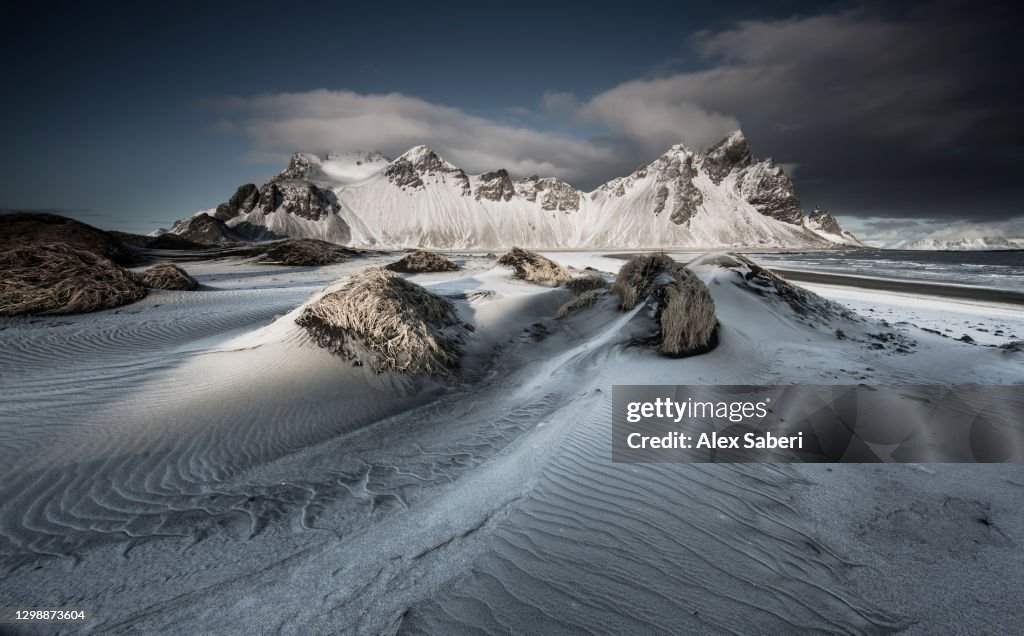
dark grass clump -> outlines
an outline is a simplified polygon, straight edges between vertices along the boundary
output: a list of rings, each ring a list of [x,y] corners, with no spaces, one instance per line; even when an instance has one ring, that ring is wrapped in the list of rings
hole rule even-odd
[[[442,376],[452,373],[457,368],[465,328],[459,321],[453,303],[446,298],[436,295],[390,271],[375,267],[368,268],[353,276],[338,290],[326,294],[306,307],[295,322],[305,328],[319,345],[335,353],[360,362],[367,357],[375,371]]]
[[[259,247],[258,251],[262,254],[261,263],[291,266],[319,266],[340,263],[346,261],[356,252],[349,248],[331,243],[314,239],[287,239]]]
[[[512,268],[516,277],[526,281],[549,286],[556,286],[568,282],[572,277],[569,271],[557,263],[537,253],[517,247],[513,248],[497,259],[497,264]]]
[[[57,243],[46,245],[17,247],[0,251],[0,271],[4,272],[0,280],[0,315],[8,316],[26,314],[51,315],[81,313],[117,307],[137,301],[146,296],[147,291],[136,275],[102,256],[64,244]]]
[[[686,276],[664,285],[657,289],[655,293],[658,303],[656,318],[660,327],[660,341],[658,347],[658,352],[671,357],[681,357],[709,351],[715,344],[717,321],[714,302],[709,290],[701,279],[686,270]]]
[[[824,323],[837,319],[852,321],[859,321],[857,315],[841,305],[823,298],[814,293],[797,286],[771,270],[760,265],[745,256],[737,254],[729,254],[733,261],[729,262],[728,257],[724,258],[720,266],[738,271],[746,282],[745,289],[761,295],[771,294],[787,303],[795,313],[806,318],[816,318]]]
[[[579,295],[592,290],[604,290],[610,287],[609,283],[601,276],[597,274],[589,274],[572,279],[565,283],[565,287],[574,293]]]
[[[17,212],[0,214],[0,252],[22,247],[35,247],[57,243],[66,245],[79,250],[84,250],[119,264],[131,264],[140,260],[132,251],[127,248],[112,234],[89,225],[60,215],[45,213]]]
[[[180,267],[172,264],[161,264],[149,268],[137,274],[139,281],[147,287],[155,289],[170,290],[183,290],[190,291],[198,289],[199,283]]]
[[[459,269],[458,265],[446,257],[435,253],[423,250],[418,250],[405,255],[400,260],[385,266],[389,270],[402,273],[418,273],[455,271]]]
[[[620,298],[619,306],[621,310],[631,310],[643,299],[649,295],[659,277],[663,274],[667,274],[671,277],[678,278],[685,277],[685,268],[673,259],[664,254],[646,254],[633,257],[626,263],[620,269],[612,289]]]
[[[645,254],[630,259],[620,270],[612,289],[619,297],[619,308],[624,311],[631,310],[647,298],[652,298],[656,305],[655,318],[659,326],[659,333],[656,340],[659,353],[672,357],[683,357],[711,351],[717,343],[717,321],[713,299],[706,285],[695,275],[678,262],[664,254]]]
[[[560,307],[556,314],[556,319],[562,319],[568,316],[572,312],[591,307],[596,304],[599,297],[603,292],[603,290],[595,289],[589,289],[580,294]]]

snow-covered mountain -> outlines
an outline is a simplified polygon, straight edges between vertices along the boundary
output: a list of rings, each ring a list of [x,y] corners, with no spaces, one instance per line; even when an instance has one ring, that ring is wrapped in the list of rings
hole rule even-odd
[[[1007,250],[1024,249],[1024,238],[983,237],[948,240],[929,238],[912,241],[902,241],[892,245],[890,249],[917,250],[966,251]]]
[[[826,211],[820,208],[816,208],[802,221],[804,226],[825,238],[835,243],[856,247],[863,247],[863,245],[852,233],[842,228],[835,217]]]
[[[285,170],[260,188],[246,183],[212,214],[237,234],[256,241],[287,236],[316,238],[352,246],[496,249],[516,245],[539,248],[746,247],[817,248],[860,246],[859,242],[823,210],[805,217],[791,179],[771,159],[756,161],[739,130],[701,154],[679,145],[626,177],[616,178],[587,193],[557,179],[534,176],[515,180],[504,169],[477,175],[468,174],[425,146],[417,146],[391,161],[378,153],[319,156],[297,152]]]

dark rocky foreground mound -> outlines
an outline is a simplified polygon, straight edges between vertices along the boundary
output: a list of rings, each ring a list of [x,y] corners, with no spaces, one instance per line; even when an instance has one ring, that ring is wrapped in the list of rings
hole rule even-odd
[[[446,298],[436,295],[390,271],[380,268],[367,268],[349,279],[339,290],[328,293],[306,306],[295,322],[305,328],[318,345],[358,363],[368,362],[377,373],[392,372],[408,374],[447,375],[457,367],[465,328],[459,321],[453,303]]]
[[[389,270],[402,273],[418,273],[455,271],[459,269],[457,265],[445,256],[423,250],[418,250],[405,255],[400,260],[385,266]]]
[[[129,250],[112,234],[78,221],[55,214],[46,213],[16,212],[15,213],[0,214],[0,250],[5,251],[23,247],[37,247],[50,244],[61,244],[80,250],[84,250],[119,264],[131,264],[138,261],[138,257]]]
[[[537,253],[517,247],[514,247],[496,260],[497,264],[512,268],[516,277],[526,281],[544,285],[555,286],[568,282],[572,277],[569,271],[557,263]]]
[[[198,289],[199,283],[180,267],[173,264],[161,264],[149,268],[137,274],[139,281],[147,287],[155,289],[192,291]]]
[[[0,315],[36,314],[47,315],[81,313],[117,307],[137,301],[146,296],[147,291],[137,275],[121,267],[106,257],[62,243],[23,246],[0,250],[0,271],[4,272],[0,280]]]

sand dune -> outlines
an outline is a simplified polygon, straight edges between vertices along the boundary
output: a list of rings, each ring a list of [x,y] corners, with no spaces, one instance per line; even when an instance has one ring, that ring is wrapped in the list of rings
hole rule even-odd
[[[461,320],[473,325],[458,377],[444,381],[376,374],[317,347],[293,320],[301,308],[359,268],[395,259],[387,256],[288,273],[242,262],[201,263],[189,271],[211,289],[201,292],[156,292],[127,312],[3,323],[0,363],[3,398],[0,422],[0,593],[8,605],[87,605],[95,616],[85,631],[108,634],[277,631],[281,633],[736,633],[937,631],[948,614],[932,609],[956,594],[913,577],[919,559],[950,559],[950,542],[927,531],[955,479],[962,494],[945,534],[978,533],[971,581],[986,599],[985,613],[987,632],[1012,626],[1019,596],[1023,482],[1017,466],[965,474],[961,469],[843,466],[841,484],[821,467],[610,463],[611,387],[616,384],[694,384],[948,382],[1024,383],[1020,358],[913,329],[890,327],[808,292],[801,312],[785,292],[747,281],[742,264],[718,255],[690,263],[713,295],[720,326],[720,344],[710,353],[680,360],[661,357],[645,340],[658,328],[645,303],[621,313],[612,295],[556,321],[555,314],[573,292],[521,282],[483,256],[453,256],[461,271],[413,275],[410,279],[454,301]],[[563,265],[617,272],[621,261],[587,253],[548,254]],[[872,551],[900,532],[918,537],[910,548]],[[971,516],[977,508],[995,520],[984,528]]]

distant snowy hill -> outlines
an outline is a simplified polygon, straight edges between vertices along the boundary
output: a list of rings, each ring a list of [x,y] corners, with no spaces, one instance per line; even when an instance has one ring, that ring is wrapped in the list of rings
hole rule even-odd
[[[804,226],[810,229],[821,236],[837,244],[842,244],[854,247],[863,247],[864,245],[850,232],[842,228],[834,216],[824,210],[816,207],[803,221]]]
[[[953,240],[929,239],[922,239],[914,241],[902,241],[891,246],[891,249],[918,250],[963,251],[1005,250],[1024,249],[1024,238],[1010,239],[999,237],[978,237],[974,238],[965,238]]]
[[[495,249],[516,245],[540,248],[750,247],[815,248],[861,246],[829,213],[819,210],[805,217],[791,179],[771,159],[755,161],[743,134],[737,131],[702,154],[677,144],[651,163],[586,193],[558,179],[534,177],[513,180],[505,169],[475,175],[466,173],[425,146],[417,146],[392,161],[377,152],[321,156],[297,152],[286,169],[260,188],[250,183],[240,187],[229,201],[217,207],[211,216],[225,224],[235,234],[255,241],[290,236],[314,238],[355,246]],[[181,221],[171,232],[186,231]]]

